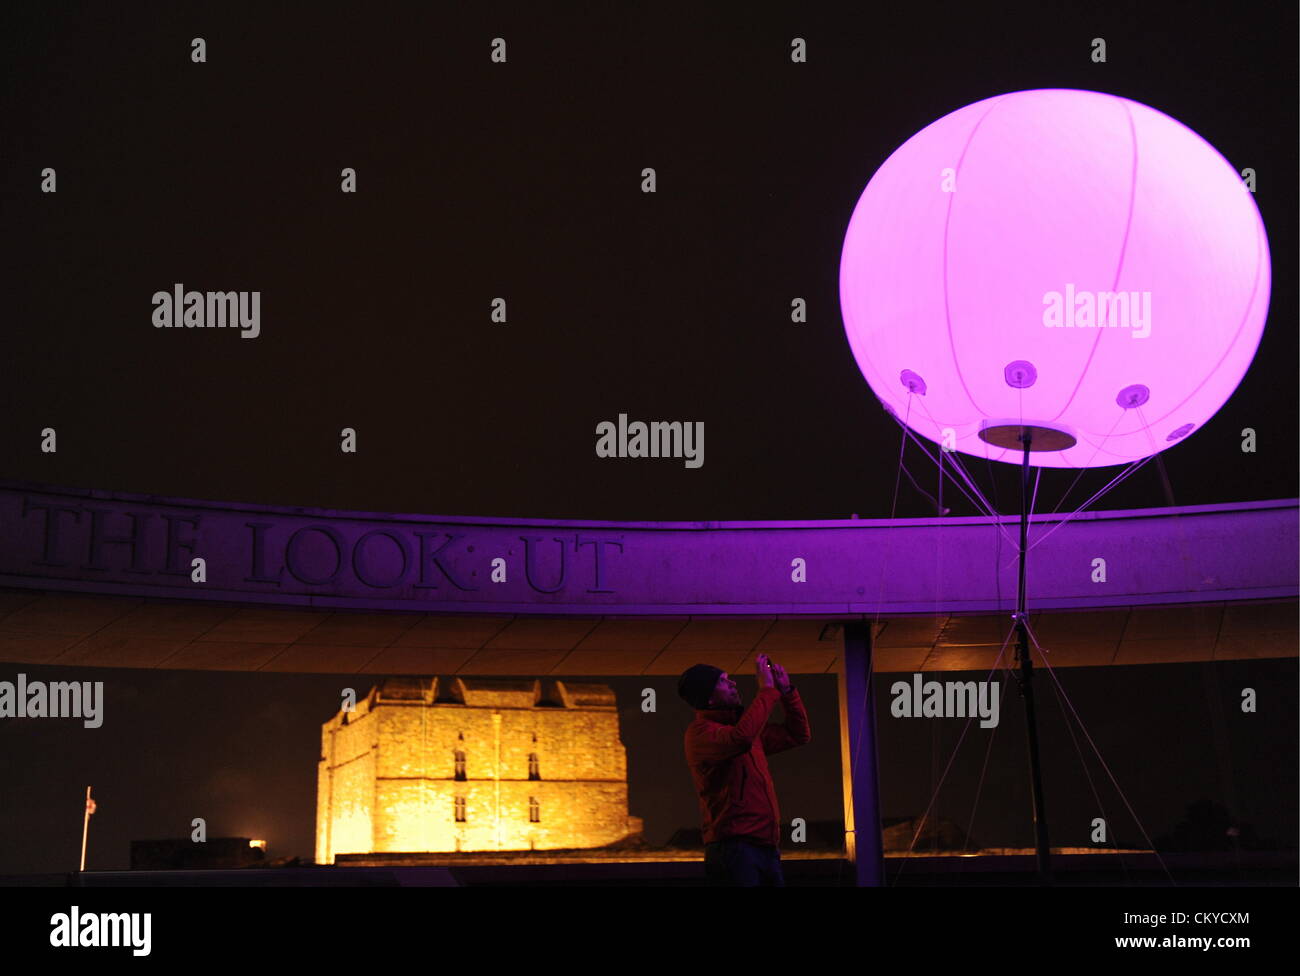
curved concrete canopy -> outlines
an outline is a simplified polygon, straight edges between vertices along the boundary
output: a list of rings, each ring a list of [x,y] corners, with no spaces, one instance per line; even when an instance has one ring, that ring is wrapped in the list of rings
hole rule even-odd
[[[798,673],[833,671],[840,648],[835,622],[877,616],[875,668],[882,671],[965,670],[991,666],[1005,636],[1015,587],[1014,523],[979,518],[722,523],[626,523],[397,515],[232,504],[0,482],[0,650],[0,660],[29,663],[310,672],[536,674],[674,674],[703,658],[740,673],[756,652],[773,653]],[[1292,656],[1296,654],[1297,500],[1086,514],[1061,527],[1059,516],[1037,517],[1031,529],[1029,604],[1038,636],[1059,666]],[[203,558],[207,579],[196,583],[191,566]]]
[[[246,505],[0,482],[0,586],[299,607],[515,615],[851,615],[997,612],[1014,606],[1016,519],[969,518],[756,522],[602,522],[405,515]],[[1294,500],[1081,514],[1064,526],[1060,515],[1035,515],[1030,530],[1029,607],[1031,611],[1293,598],[1300,592],[1296,560],[1300,507]],[[205,580],[193,580],[193,560],[204,560]]]
[[[281,609],[201,602],[100,596],[12,589],[0,591],[0,660],[12,664],[308,673],[514,675],[675,675],[701,660],[738,674],[752,674],[757,653],[771,654],[793,673],[836,673],[842,645],[839,621],[780,617],[526,617]],[[1053,667],[1124,665],[1296,657],[1298,644],[1296,601],[1048,613],[1030,619]],[[884,617],[874,627],[873,665],[880,672],[991,670],[1010,626],[1007,615]],[[1002,664],[1010,664],[1015,649],[1008,646]]]

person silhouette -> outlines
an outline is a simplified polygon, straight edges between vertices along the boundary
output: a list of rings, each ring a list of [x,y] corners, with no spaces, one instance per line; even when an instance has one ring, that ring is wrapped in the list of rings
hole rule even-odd
[[[785,669],[760,653],[755,661],[759,690],[753,702],[745,709],[735,682],[728,673],[711,665],[697,664],[683,672],[678,683],[679,695],[697,711],[684,736],[685,756],[699,799],[705,850],[705,876],[711,885],[785,886],[780,857],[780,811],[766,756],[804,745],[810,740],[810,728],[805,708]],[[768,723],[768,718],[778,699],[786,711],[784,724]]]

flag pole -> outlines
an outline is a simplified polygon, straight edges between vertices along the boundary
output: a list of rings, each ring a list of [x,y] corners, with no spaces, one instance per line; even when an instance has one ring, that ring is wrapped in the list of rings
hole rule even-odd
[[[84,872],[85,868],[85,864],[89,817],[90,817],[93,802],[91,798],[91,787],[88,785],[86,793],[86,801],[83,819],[83,831],[80,866],[79,871]]]

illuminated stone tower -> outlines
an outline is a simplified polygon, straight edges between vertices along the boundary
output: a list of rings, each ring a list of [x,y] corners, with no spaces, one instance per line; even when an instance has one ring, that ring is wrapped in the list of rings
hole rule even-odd
[[[318,765],[317,863],[333,863],[336,855],[352,853],[457,852],[601,847],[642,832],[642,820],[628,815],[626,749],[621,743],[614,695],[609,686],[547,679],[436,678],[385,678],[350,712],[341,711],[322,726],[322,757]]]

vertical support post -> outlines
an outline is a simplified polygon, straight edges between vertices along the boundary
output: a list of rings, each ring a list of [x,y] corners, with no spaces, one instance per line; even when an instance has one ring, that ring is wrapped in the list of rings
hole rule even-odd
[[[872,673],[871,622],[866,620],[845,621],[843,632],[843,650],[838,662],[841,750],[847,857],[854,866],[856,886],[884,886],[883,840],[880,814],[876,730]]]
[[[1038,745],[1036,717],[1032,683],[1033,669],[1026,623],[1026,573],[1029,491],[1030,454],[1032,439],[1029,430],[1025,428],[1021,437],[1023,448],[1021,479],[1021,507],[1017,610],[1015,617],[1020,672],[1020,689],[1025,705],[1028,751],[1031,780],[1037,868],[1040,884],[1051,885],[1050,851]]]

